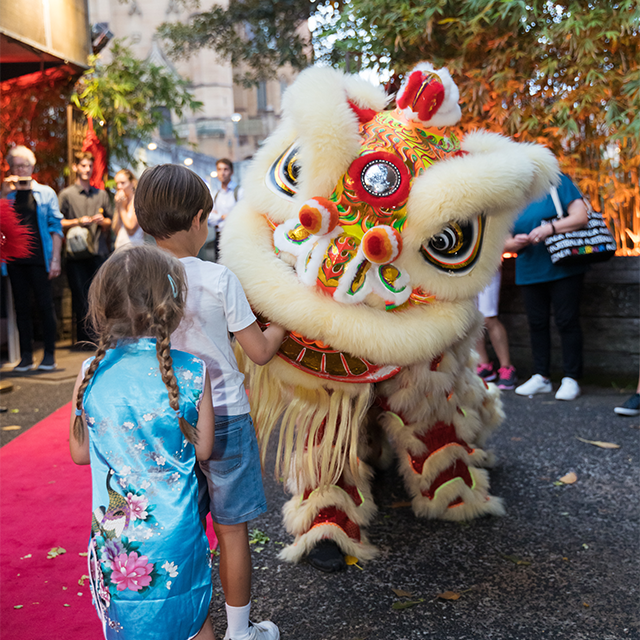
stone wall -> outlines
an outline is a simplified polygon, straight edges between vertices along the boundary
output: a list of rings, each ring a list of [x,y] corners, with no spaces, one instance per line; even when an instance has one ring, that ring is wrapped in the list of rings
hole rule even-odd
[[[581,307],[581,320],[584,337],[585,378],[604,383],[608,380],[614,384],[622,385],[637,379],[640,360],[640,257],[615,257],[607,262],[593,265],[586,274],[584,292]],[[532,372],[532,365],[528,326],[520,290],[514,283],[515,269],[515,259],[506,259],[503,264],[503,274],[500,305],[500,318],[508,331],[511,353],[511,358],[518,371],[520,380],[526,380]],[[552,377],[558,377],[561,373],[561,358],[559,337],[552,318]]]

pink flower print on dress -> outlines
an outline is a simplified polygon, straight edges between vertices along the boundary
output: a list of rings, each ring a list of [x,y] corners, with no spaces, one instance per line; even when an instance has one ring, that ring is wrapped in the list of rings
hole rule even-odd
[[[148,517],[148,513],[146,509],[148,505],[148,501],[146,497],[137,495],[130,492],[126,495],[126,499],[131,511],[131,515],[133,519],[144,520]]]
[[[117,590],[122,591],[128,589],[136,592],[143,588],[147,587],[151,582],[151,577],[150,575],[154,568],[153,564],[148,562],[148,556],[138,556],[137,552],[133,551],[129,555],[123,554],[119,555],[112,563],[113,569],[111,576],[111,581],[117,585]]]

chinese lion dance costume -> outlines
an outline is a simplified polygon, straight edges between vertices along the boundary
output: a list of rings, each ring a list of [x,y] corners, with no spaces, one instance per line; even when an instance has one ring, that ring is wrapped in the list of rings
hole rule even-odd
[[[303,71],[285,94],[282,121],[257,154],[244,184],[246,195],[228,219],[222,239],[222,262],[238,276],[261,323],[278,322],[289,331],[278,353],[266,367],[255,366],[237,346],[238,362],[246,374],[254,420],[263,455],[275,426],[280,425],[276,469],[293,495],[283,509],[285,525],[295,539],[280,555],[294,563],[329,544],[336,552],[367,560],[377,554],[364,529],[376,512],[370,487],[374,466],[388,464],[395,454],[416,517],[463,520],[504,511],[501,500],[490,495],[487,470],[493,456],[483,448],[487,437],[503,418],[498,390],[475,375],[476,358],[472,349],[483,323],[474,301],[498,268],[505,239],[515,215],[557,181],[558,164],[550,152],[538,144],[518,144],[496,133],[477,131],[458,140],[451,129],[461,118],[458,89],[445,69],[435,70],[425,62],[408,74],[396,97],[396,109],[385,110],[387,98],[381,88],[327,67]]]

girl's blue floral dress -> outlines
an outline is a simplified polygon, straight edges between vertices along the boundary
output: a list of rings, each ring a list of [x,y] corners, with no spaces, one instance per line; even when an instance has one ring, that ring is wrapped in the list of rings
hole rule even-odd
[[[105,637],[110,640],[186,640],[198,633],[207,615],[212,592],[210,550],[198,513],[195,448],[182,436],[174,410],[170,408],[167,390],[161,379],[154,338],[120,342],[116,348],[108,350],[85,391],[83,406],[89,432],[93,495],[92,535],[89,547],[89,565],[94,603],[103,624]],[[205,381],[205,367],[202,360],[184,352],[172,350],[173,366],[180,389],[180,412],[192,426],[197,424],[199,403]]]

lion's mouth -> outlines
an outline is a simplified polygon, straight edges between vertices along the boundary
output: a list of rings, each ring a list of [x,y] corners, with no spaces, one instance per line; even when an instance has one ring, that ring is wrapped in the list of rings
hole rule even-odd
[[[326,379],[351,383],[372,383],[388,379],[400,371],[401,366],[391,365],[376,365],[363,358],[335,349],[321,341],[305,338],[302,334],[292,331],[287,334],[277,354],[281,358],[293,366],[312,375]],[[269,322],[259,317],[258,322],[263,327],[268,326]]]

